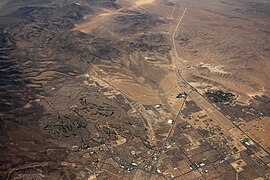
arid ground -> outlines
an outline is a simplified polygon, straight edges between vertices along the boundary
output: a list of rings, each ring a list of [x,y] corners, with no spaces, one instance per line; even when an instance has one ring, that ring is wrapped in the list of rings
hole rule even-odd
[[[124,179],[128,180],[157,179],[207,179],[211,180],[266,179],[270,178],[270,84],[270,2],[266,0],[139,0],[43,0],[1,0],[0,5],[0,122],[1,159],[0,179]]]

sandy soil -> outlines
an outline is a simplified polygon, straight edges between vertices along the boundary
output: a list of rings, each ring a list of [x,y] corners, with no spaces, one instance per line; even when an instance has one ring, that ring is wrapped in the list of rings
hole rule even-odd
[[[30,79],[37,80],[45,80],[49,78],[51,78],[57,74],[61,74],[61,73],[54,71],[45,71],[47,72],[43,72],[39,74],[39,75],[34,77],[30,77]]]
[[[268,117],[263,117],[263,118],[255,120],[246,123],[241,127],[244,129],[248,132],[248,134],[258,142],[265,148],[269,147],[270,146],[269,131],[268,131],[270,128],[270,118]]]
[[[135,4],[137,5],[141,5],[153,3],[155,0],[135,0]]]
[[[75,29],[73,30],[78,30],[85,33],[89,33],[90,32],[94,29],[100,26],[112,15],[116,13],[114,12],[107,11],[105,12],[93,17],[92,15],[87,15],[84,17],[84,21],[78,24],[75,24]]]
[[[269,23],[258,23],[256,28],[251,22],[256,21],[256,16],[261,14],[256,14],[252,17],[241,18],[245,15],[235,13],[229,14],[234,7],[232,6],[223,6],[222,2],[217,2],[216,6],[204,8],[207,3],[211,4],[212,0],[207,0],[203,3],[197,2],[197,8],[190,8],[184,19],[181,29],[178,33],[177,48],[182,57],[187,60],[186,66],[195,66],[196,71],[186,70],[187,76],[191,80],[199,85],[206,83],[214,88],[226,89],[240,95],[238,100],[246,104],[250,100],[252,95],[257,93],[269,95],[269,90],[270,86],[268,78],[269,76],[269,67],[268,54],[262,49],[267,49],[269,42],[264,38],[268,35],[262,32],[269,27]],[[254,38],[250,35],[257,36]],[[196,2],[191,0],[191,3]],[[261,29],[258,31],[255,29]],[[201,67],[199,67],[202,61]]]
[[[152,105],[161,103],[161,99],[160,99],[157,91],[153,89],[149,86],[144,84],[139,83],[128,77],[120,76],[122,77],[117,77],[112,80],[113,79],[109,79],[106,81],[110,82],[111,85],[123,93],[127,98],[132,100],[133,101],[141,102],[146,105]]]
[[[160,85],[164,94],[164,97],[166,97],[167,103],[171,106],[173,110],[177,111],[179,108],[181,103],[179,103],[179,99],[174,98],[176,97],[176,96],[179,92],[180,91],[177,84],[175,72],[172,70],[170,71],[168,71],[168,73],[161,81]]]

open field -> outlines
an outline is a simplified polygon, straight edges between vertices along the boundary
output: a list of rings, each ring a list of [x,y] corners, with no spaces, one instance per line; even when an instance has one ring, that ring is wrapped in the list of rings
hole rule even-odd
[[[156,0],[135,0],[135,4],[138,5],[142,5],[152,3]]]
[[[211,180],[222,179],[270,179],[270,150],[269,127],[270,108],[269,19],[270,2],[263,0],[254,1],[248,0],[137,0],[130,1],[120,0],[97,0],[41,1],[5,0],[0,2],[0,136],[0,154],[1,160],[0,179],[125,179],[129,180],[152,179],[207,179]]]
[[[270,127],[269,117],[265,117],[263,118],[254,120],[244,124],[240,127],[244,130],[258,142],[263,147],[269,151],[270,142],[268,130]]]

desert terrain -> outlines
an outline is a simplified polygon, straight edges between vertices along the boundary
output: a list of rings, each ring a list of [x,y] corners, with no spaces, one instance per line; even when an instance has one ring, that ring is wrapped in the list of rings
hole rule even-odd
[[[270,42],[270,2],[266,0],[253,1],[249,0],[128,0],[68,0],[44,1],[2,0],[0,4],[0,89],[0,122],[1,158],[0,179],[125,179],[129,180],[180,179],[235,180],[270,179],[270,122]]]

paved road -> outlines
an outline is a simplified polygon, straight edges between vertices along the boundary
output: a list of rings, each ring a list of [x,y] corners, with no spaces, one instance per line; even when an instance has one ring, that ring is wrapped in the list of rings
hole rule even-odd
[[[176,45],[175,38],[176,32],[177,32],[182,21],[184,16],[185,16],[185,14],[187,10],[187,8],[185,8],[182,15],[181,16],[175,29],[173,33],[172,34],[173,47],[176,60],[178,59],[178,54],[176,48],[177,50]]]

